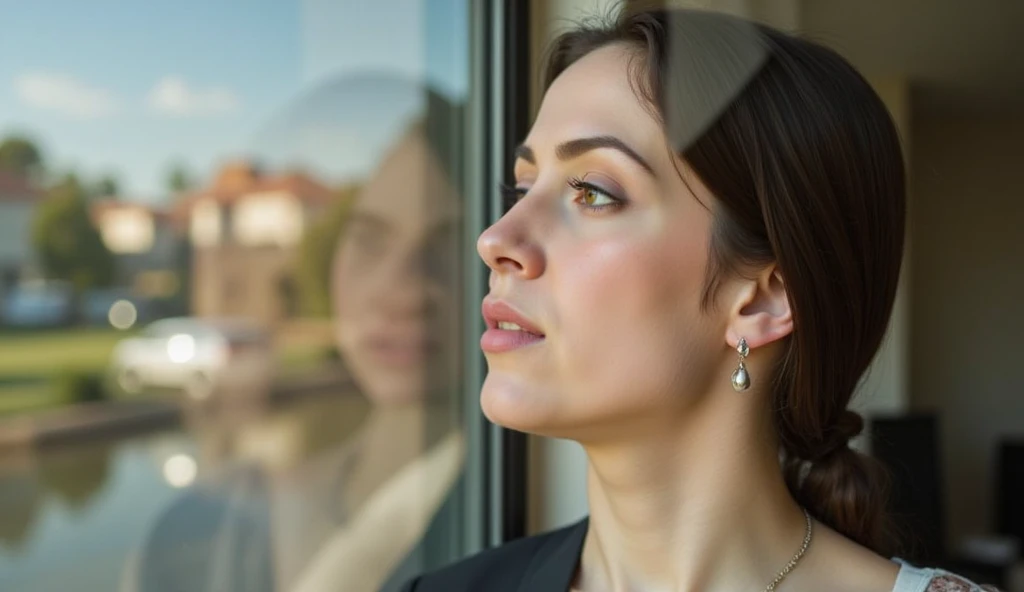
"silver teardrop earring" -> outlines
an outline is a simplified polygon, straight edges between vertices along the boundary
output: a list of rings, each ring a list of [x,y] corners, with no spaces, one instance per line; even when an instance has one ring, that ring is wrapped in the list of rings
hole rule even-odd
[[[745,338],[740,338],[736,350],[740,358],[738,368],[732,373],[731,382],[735,391],[740,392],[747,390],[750,386],[750,376],[745,366],[744,360],[749,355],[749,348]]]

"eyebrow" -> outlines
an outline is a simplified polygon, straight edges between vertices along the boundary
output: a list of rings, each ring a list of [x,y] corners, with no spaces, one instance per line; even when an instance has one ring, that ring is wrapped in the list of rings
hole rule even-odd
[[[561,160],[568,160],[576,158],[590,151],[602,148],[608,148],[620,151],[639,165],[652,175],[655,174],[653,167],[637,152],[620,139],[609,135],[599,136],[569,140],[557,146],[555,155]],[[519,145],[514,152],[516,158],[524,160],[532,164],[536,164],[536,158],[532,149],[525,145]]]

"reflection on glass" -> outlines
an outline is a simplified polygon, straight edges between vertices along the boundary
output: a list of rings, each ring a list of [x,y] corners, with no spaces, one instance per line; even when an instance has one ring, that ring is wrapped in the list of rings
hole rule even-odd
[[[18,470],[10,472],[0,477],[0,504],[4,510],[0,514],[0,545],[6,548],[20,549],[36,521],[40,509],[44,501],[43,489],[36,475],[31,472]]]
[[[168,484],[176,488],[181,488],[189,486],[194,482],[198,471],[196,462],[194,458],[185,454],[176,454],[167,459],[163,465],[163,475]]]
[[[117,300],[111,307],[108,314],[108,320],[112,327],[121,330],[127,330],[134,326],[138,318],[138,312],[136,307],[131,301],[125,300]]]
[[[167,344],[167,353],[170,360],[176,363],[184,363],[190,361],[195,355],[195,340],[193,336],[186,334],[177,334],[169,338]]]
[[[353,137],[337,127],[346,120],[362,125],[368,106],[391,105],[369,113],[381,124],[366,139],[377,155],[371,166],[330,205],[310,232],[317,239],[306,247],[320,250],[320,277],[338,363],[350,380],[350,387],[246,416],[233,414],[233,407],[213,405],[189,417],[199,443],[199,457],[173,456],[162,465],[167,482],[186,489],[163,513],[128,566],[125,589],[147,591],[184,588],[191,590],[390,590],[424,568],[430,551],[420,541],[427,535],[444,529],[439,517],[450,511],[445,500],[461,471],[464,444],[454,411],[459,385],[456,239],[461,225],[459,179],[450,162],[457,153],[459,107],[442,95],[398,78],[378,75],[340,79],[321,86],[290,109],[268,130],[270,151],[266,160],[309,163],[324,183],[349,163],[324,161],[323,153],[337,153],[322,133],[311,143],[310,130],[334,129],[337,142],[351,142]],[[173,334],[165,340],[168,355],[180,364],[197,354],[196,342],[181,340],[190,334]],[[355,97],[365,99],[355,111],[340,108]],[[201,553],[181,553],[185,543],[204,549]],[[242,557],[261,557],[259,564],[238,560]]]
[[[38,465],[37,473],[41,484],[53,495],[75,511],[86,508],[92,498],[105,486],[110,470],[110,447],[102,443],[82,447],[75,450],[62,450],[58,453],[50,454]]]
[[[0,458],[0,590],[235,590],[371,589],[449,557],[454,547],[418,543],[425,533],[444,543],[459,515],[448,509],[447,530],[434,524],[460,468],[458,343],[455,235],[458,229],[460,102],[468,89],[466,2],[382,2],[282,2],[255,11],[198,0],[183,0],[167,7],[113,11],[99,28],[81,29],[91,5],[67,0],[44,10],[29,4],[5,12],[3,37],[32,54],[48,56],[35,66],[13,59],[0,63],[0,76],[14,86],[0,117],[0,411],[0,446],[16,439],[22,456]],[[73,32],[77,43],[35,52],[41,30]],[[117,68],[117,57],[131,54],[139,67]],[[447,98],[424,88],[425,79],[448,93]],[[113,31],[147,31],[142,37],[109,35]],[[56,445],[36,449],[37,434]],[[67,431],[77,439],[49,438]]]
[[[239,319],[227,320],[188,318],[173,318],[158,321],[145,328],[140,335],[121,340],[111,355],[111,372],[124,392],[136,395],[155,388],[169,388],[182,391],[193,401],[201,402],[216,397],[223,404],[233,395],[244,393],[240,400],[258,403],[267,396],[275,370],[272,348],[265,330],[253,323]]]

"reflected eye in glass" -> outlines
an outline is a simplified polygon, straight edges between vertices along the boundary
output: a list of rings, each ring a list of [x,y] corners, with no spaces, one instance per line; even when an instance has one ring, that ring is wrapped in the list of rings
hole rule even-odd
[[[379,229],[360,228],[352,230],[346,239],[346,247],[350,249],[354,256],[361,260],[372,260],[381,257],[387,252],[389,240],[387,233]]]

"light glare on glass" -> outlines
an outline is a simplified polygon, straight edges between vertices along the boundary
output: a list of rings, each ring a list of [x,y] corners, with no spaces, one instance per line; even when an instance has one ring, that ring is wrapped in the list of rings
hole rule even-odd
[[[197,475],[197,464],[194,458],[185,454],[177,454],[170,457],[164,462],[162,470],[164,478],[172,487],[179,488],[187,487],[193,483]]]
[[[126,330],[134,326],[138,318],[137,310],[134,304],[127,300],[122,300],[115,301],[108,312],[108,320],[113,327],[119,330]]]
[[[167,345],[168,355],[172,362],[179,363],[184,363],[192,360],[195,355],[195,340],[191,335],[185,334],[177,334],[169,338]]]

